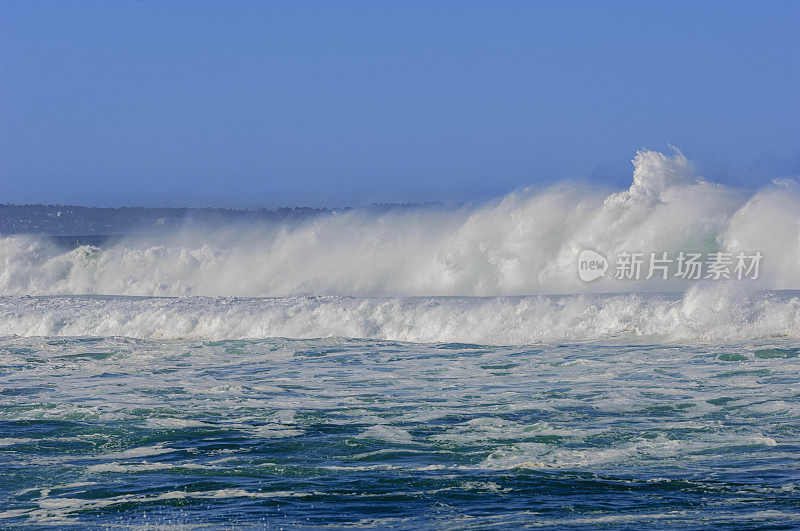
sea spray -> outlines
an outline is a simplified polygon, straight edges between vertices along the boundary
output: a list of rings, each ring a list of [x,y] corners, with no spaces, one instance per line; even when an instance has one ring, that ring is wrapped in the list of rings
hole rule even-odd
[[[103,249],[87,246],[66,251],[41,236],[0,236],[0,295],[101,294],[152,296],[263,296],[342,295],[358,296],[475,295],[482,296],[624,291],[686,291],[688,283],[673,279],[621,285],[608,277],[588,285],[578,277],[576,265],[581,250],[591,249],[608,257],[625,251],[660,252],[763,251],[764,261],[762,278],[750,287],[765,289],[800,289],[800,194],[794,181],[782,181],[751,193],[714,184],[696,176],[689,162],[678,152],[671,156],[644,150],[634,158],[634,181],[629,190],[610,194],[575,185],[559,185],[537,192],[522,190],[484,205],[454,208],[432,207],[381,213],[359,209],[312,219],[280,224],[256,223],[207,227],[192,225],[170,232],[132,234]]]

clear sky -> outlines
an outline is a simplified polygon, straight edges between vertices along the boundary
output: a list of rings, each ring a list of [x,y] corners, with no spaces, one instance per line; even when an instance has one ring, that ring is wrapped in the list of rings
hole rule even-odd
[[[476,201],[521,187],[578,178],[620,187],[630,180],[630,161],[636,149],[679,147],[707,177],[742,186],[757,186],[773,177],[800,174],[800,1],[647,2],[369,1],[64,1],[0,0],[0,202],[35,202],[106,205],[271,207],[285,205],[346,205],[377,201]]]

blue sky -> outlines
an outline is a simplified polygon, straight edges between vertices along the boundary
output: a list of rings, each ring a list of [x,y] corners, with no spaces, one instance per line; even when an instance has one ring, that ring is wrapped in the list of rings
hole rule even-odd
[[[630,180],[630,160],[638,147],[666,150],[670,142],[683,150],[709,178],[741,186],[757,186],[773,177],[800,174],[800,2],[617,2],[399,1],[395,2],[103,1],[1,1],[0,14],[0,202],[36,202],[103,205],[270,207],[285,205],[347,205],[377,201],[479,201],[520,187],[576,178],[622,188]]]

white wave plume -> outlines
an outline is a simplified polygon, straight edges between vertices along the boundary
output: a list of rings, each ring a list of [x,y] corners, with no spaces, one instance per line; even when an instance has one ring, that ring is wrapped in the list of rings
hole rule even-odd
[[[800,195],[796,184],[778,183],[750,194],[700,179],[680,151],[670,155],[642,150],[634,157],[633,185],[626,191],[609,194],[576,185],[558,185],[539,192],[524,190],[478,207],[416,209],[381,214],[357,210],[280,226],[229,226],[215,229],[187,228],[170,235],[132,235],[107,249],[85,246],[66,252],[36,236],[0,236],[0,295],[99,294],[154,296],[249,296],[345,295],[357,296],[468,295],[485,296],[620,291],[621,284],[607,278],[587,285],[579,280],[576,267],[579,251],[589,248],[609,257],[623,251],[664,252],[761,251],[764,256],[761,279],[752,287],[789,289],[800,288]],[[624,285],[624,291],[686,290],[686,281],[650,281]]]

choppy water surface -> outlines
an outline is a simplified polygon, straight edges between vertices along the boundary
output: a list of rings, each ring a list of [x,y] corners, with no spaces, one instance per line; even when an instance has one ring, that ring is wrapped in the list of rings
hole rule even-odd
[[[464,344],[421,344],[366,340],[256,340],[236,341],[39,338],[7,337],[0,341],[0,525],[234,524],[482,527],[496,525],[702,526],[800,526],[800,423],[800,344],[788,341],[730,344],[640,344],[581,343],[528,347],[493,347]]]

